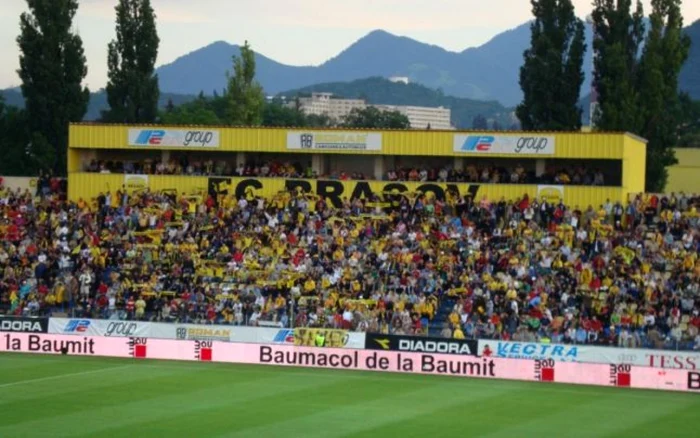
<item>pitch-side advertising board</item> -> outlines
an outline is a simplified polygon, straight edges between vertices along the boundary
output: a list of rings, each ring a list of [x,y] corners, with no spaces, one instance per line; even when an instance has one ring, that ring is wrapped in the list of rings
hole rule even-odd
[[[574,362],[559,362],[551,359],[539,360],[465,356],[461,355],[349,349],[302,347],[286,345],[155,339],[132,337],[100,337],[0,332],[0,352],[37,353],[91,356],[130,357],[137,359],[159,359],[306,367],[438,375],[494,379],[533,381],[693,392],[700,392],[700,372],[675,369],[664,370],[645,366],[593,364]]]
[[[483,357],[533,359],[572,362],[643,366],[668,369],[700,370],[700,352],[689,352],[665,350],[632,349],[628,348],[602,347],[583,345],[544,344],[491,340],[478,340],[478,355]]]
[[[213,325],[161,323],[134,321],[55,318],[50,318],[47,331],[52,334],[87,336],[122,337],[135,337],[186,340],[240,342],[246,343],[285,344],[291,345],[298,344],[304,333],[298,333],[295,337],[295,330],[266,327],[249,327],[225,325]],[[327,329],[325,334],[327,339],[336,341],[331,346],[360,349],[365,348],[365,333],[360,333],[343,331]]]
[[[364,348],[374,350],[388,350],[404,352],[415,352],[438,353],[470,355],[477,356],[477,340],[463,340],[416,336],[394,335],[385,335],[368,333],[366,336],[366,344]]]
[[[18,317],[1,315],[0,318],[0,331],[17,332],[46,333],[48,329],[48,318],[26,317]]]

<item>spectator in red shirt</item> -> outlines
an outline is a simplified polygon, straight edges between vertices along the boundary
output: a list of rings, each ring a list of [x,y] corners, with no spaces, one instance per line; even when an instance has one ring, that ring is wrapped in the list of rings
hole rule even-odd
[[[126,303],[126,307],[127,317],[129,320],[133,320],[134,318],[135,304],[134,297],[130,296]]]

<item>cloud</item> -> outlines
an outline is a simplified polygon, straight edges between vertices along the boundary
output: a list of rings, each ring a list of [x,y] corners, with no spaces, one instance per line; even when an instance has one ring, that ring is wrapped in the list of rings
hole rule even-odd
[[[176,24],[222,24],[228,21],[233,28],[242,22],[255,23],[272,30],[281,28],[351,30],[388,29],[398,32],[468,29],[473,27],[510,28],[520,24],[531,17],[531,6],[528,0],[490,0],[475,8],[475,1],[445,0],[430,2],[422,0],[201,0],[152,0],[152,5],[158,17],[159,25]],[[81,0],[79,14],[114,21],[114,10],[117,0]],[[700,2],[686,0],[682,7],[688,24],[700,16]],[[585,17],[591,11],[591,0],[574,0],[578,16]],[[643,0],[645,11],[650,12],[650,0]]]
[[[209,15],[195,14],[188,12],[168,9],[170,10],[160,10],[156,12],[158,22],[162,23],[185,24],[201,24],[212,23],[216,21],[213,15]]]
[[[398,31],[431,31],[443,29],[456,29],[470,27],[475,23],[483,23],[488,21],[489,26],[500,25],[506,26],[522,22],[522,13],[529,11],[529,5],[523,0],[501,0],[512,5],[508,8],[475,8],[462,0],[443,0],[432,5],[424,0],[358,0],[350,1],[324,0],[285,0],[289,7],[270,12],[269,19],[280,25],[314,28],[353,29],[392,29]],[[260,0],[260,6],[275,0]],[[509,13],[500,12],[504,9]]]
[[[84,0],[79,3],[78,14],[80,17],[101,19],[114,21],[115,13],[114,6],[116,5],[116,1],[106,0]]]
[[[152,1],[151,5],[155,12],[157,17],[157,22],[159,25],[168,24],[181,24],[210,23],[215,21],[219,18],[216,13],[201,13],[209,8],[202,8],[201,3],[207,3],[206,0],[201,2],[195,1],[182,2],[175,0],[166,0],[164,1]],[[119,1],[116,0],[83,0],[80,4],[78,13],[84,17],[94,18],[108,20],[114,22],[115,18],[115,7]],[[211,10],[215,9],[213,4]]]

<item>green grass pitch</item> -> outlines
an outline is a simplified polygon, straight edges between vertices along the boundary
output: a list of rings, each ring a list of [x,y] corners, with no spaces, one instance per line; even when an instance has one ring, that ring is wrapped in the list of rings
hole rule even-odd
[[[204,363],[9,354],[0,354],[0,437],[160,437],[453,437],[700,437],[700,396],[692,394],[537,383],[513,382],[434,376]]]

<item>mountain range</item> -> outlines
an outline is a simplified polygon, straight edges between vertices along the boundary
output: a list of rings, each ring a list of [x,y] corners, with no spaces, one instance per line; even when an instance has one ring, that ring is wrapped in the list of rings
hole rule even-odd
[[[513,107],[521,101],[522,96],[518,79],[524,52],[530,45],[530,23],[525,24],[497,35],[484,45],[459,52],[448,51],[440,47],[423,43],[407,37],[397,36],[381,30],[371,32],[329,60],[318,66],[293,66],[280,63],[256,52],[256,77],[269,96],[286,91],[304,89],[319,84],[346,82],[373,77],[406,76],[412,82],[437,90],[444,95],[483,101],[496,101],[506,107]],[[232,56],[241,54],[239,46],[219,41],[186,54],[157,69],[163,105],[170,98],[177,104],[191,99],[202,91],[207,94],[223,90],[226,84],[226,72],[232,68]],[[680,89],[689,92],[694,99],[700,100],[700,20],[685,29],[693,42],[689,57],[680,75]],[[591,85],[592,55],[589,47],[583,64],[586,78],[581,91],[582,100],[589,94]],[[95,119],[106,105],[104,97],[98,92],[93,96],[86,120]],[[16,89],[2,91],[9,105],[21,100],[21,96]],[[592,31],[589,25],[586,31],[586,45],[590,46]],[[419,103],[405,102],[414,105]]]
[[[500,34],[487,43],[477,48],[471,48],[458,53],[379,30],[371,32],[329,60],[318,66],[292,66],[279,63],[256,52],[257,79],[268,94],[275,94],[287,90],[300,88],[321,83],[349,81],[371,77],[407,76],[410,80],[435,89],[440,89],[447,95],[482,100],[496,100],[510,107],[520,101],[520,88],[518,82],[518,69],[522,62],[522,55],[529,43],[529,23]],[[225,72],[232,68],[231,57],[240,53],[239,46],[219,41],[180,57],[173,62],[157,69],[161,90],[186,94],[207,93],[224,88],[226,81]]]
[[[482,100],[496,100],[506,106],[513,106],[520,102],[522,96],[518,79],[524,52],[530,45],[530,23],[525,23],[517,28],[501,33],[482,46],[455,52],[380,30],[372,31],[331,59],[318,66],[292,66],[283,64],[256,53],[257,78],[267,93],[273,95],[286,90],[301,88],[321,83],[349,81],[376,76],[407,76],[411,81],[442,91],[447,95]],[[239,46],[219,41],[185,55],[157,69],[162,91],[184,94],[209,93],[225,88],[225,72],[231,69],[231,57],[240,53]],[[700,99],[700,20],[685,30],[695,43],[681,75],[681,89],[690,91],[694,98]],[[592,55],[590,48],[592,29],[587,25],[586,34],[588,49],[584,62],[585,81],[582,87],[582,97],[589,93],[591,85]]]

